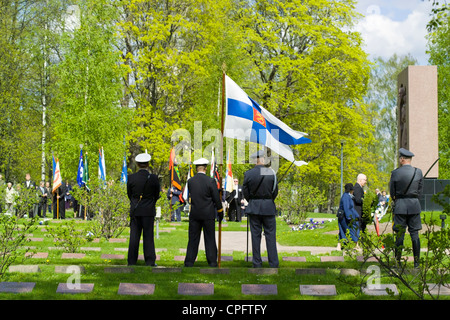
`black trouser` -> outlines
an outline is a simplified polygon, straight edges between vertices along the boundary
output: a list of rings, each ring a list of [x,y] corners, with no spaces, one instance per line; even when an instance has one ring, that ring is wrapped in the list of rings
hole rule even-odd
[[[204,235],[205,251],[208,264],[213,267],[217,266],[217,249],[215,237],[215,219],[205,220],[199,220],[189,219],[189,239],[187,249],[186,257],[184,263],[186,267],[192,267],[197,257],[199,244],[201,235],[202,228]]]
[[[268,255],[269,266],[276,269],[279,265],[276,243],[276,220],[275,215],[261,215],[249,214],[248,216],[251,233],[252,245],[252,259],[254,267],[261,267],[262,265],[261,254],[260,250],[262,233],[262,228],[264,228],[264,233],[266,242],[266,246]]]
[[[156,257],[154,239],[154,216],[135,216],[130,218],[130,237],[128,253],[128,265],[135,265],[138,259],[139,244],[142,232],[143,234],[143,246],[144,258],[146,265],[154,265],[155,263]]]
[[[422,228],[421,219],[420,214],[394,214],[394,224],[393,229],[396,234],[396,250],[395,254],[398,261],[400,261],[406,228],[408,228],[408,232],[410,233],[412,243],[415,266],[417,266],[419,262],[420,254],[420,245],[419,232]]]
[[[65,212],[64,199],[61,198],[60,200],[56,200],[59,201],[59,215],[57,211],[58,209],[58,205],[56,201],[53,203],[53,219],[57,219],[57,218],[61,219],[65,219]]]

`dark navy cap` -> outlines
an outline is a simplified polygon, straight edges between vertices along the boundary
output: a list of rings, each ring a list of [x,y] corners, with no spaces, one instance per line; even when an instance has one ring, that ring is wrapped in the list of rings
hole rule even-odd
[[[399,155],[401,156],[411,158],[409,157],[414,157],[414,154],[408,150],[404,149],[405,148],[400,148],[399,151]]]

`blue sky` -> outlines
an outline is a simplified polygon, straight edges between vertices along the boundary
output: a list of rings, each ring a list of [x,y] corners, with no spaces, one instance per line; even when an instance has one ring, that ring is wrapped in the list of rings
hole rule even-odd
[[[395,53],[399,55],[410,54],[417,59],[420,65],[428,65],[427,45],[426,34],[426,25],[430,19],[431,5],[431,0],[359,0],[356,6],[356,10],[364,16],[356,26],[356,30],[361,33],[365,43],[365,51],[370,54],[371,58],[378,56],[388,59]]]

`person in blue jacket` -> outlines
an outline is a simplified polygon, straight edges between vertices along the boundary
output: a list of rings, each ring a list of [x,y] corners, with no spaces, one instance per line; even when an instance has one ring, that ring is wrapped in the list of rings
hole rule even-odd
[[[352,198],[353,188],[353,184],[349,183],[345,185],[345,191],[340,200],[339,208],[339,212],[343,212],[343,216],[338,216],[339,234],[339,239],[347,239],[346,234],[348,229],[351,238],[353,242],[358,242],[359,236],[359,216],[358,212],[354,209],[354,203]]]

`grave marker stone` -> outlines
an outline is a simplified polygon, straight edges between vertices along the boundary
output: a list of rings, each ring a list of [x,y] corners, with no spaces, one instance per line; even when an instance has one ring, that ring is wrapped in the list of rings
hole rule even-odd
[[[63,283],[59,283],[58,287],[56,292],[59,293],[66,294],[66,293],[70,294],[85,293],[89,293],[93,291],[94,285],[93,283],[87,283],[71,284]]]
[[[36,283],[32,282],[0,282],[0,292],[7,293],[26,293],[31,292],[34,288]]]
[[[155,284],[137,283],[120,283],[119,285],[118,294],[123,295],[152,295],[154,292],[155,288]]]
[[[214,293],[214,284],[210,283],[179,283],[178,286],[178,294],[183,295],[213,295]]]
[[[335,285],[300,285],[300,293],[303,295],[321,296],[330,295],[336,295],[336,290]]]
[[[275,284],[244,284],[241,286],[241,290],[242,294],[249,295],[276,295],[278,294],[277,289],[277,285]]]

